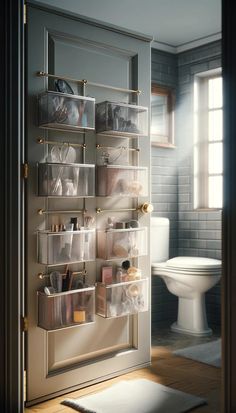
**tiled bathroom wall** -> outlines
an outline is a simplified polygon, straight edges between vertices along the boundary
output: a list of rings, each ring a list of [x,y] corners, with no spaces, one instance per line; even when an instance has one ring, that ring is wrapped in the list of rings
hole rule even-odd
[[[170,220],[170,256],[183,255],[201,256],[221,259],[221,212],[198,212],[193,210],[193,186],[192,182],[193,160],[192,154],[193,136],[193,125],[192,121],[193,105],[193,83],[195,74],[204,71],[221,67],[221,41],[213,43],[184,52],[178,55],[152,50],[152,81],[160,85],[173,87],[176,89],[175,138],[176,149],[167,149],[152,147],[152,202],[154,206],[154,216],[167,216]],[[152,299],[153,306],[152,310],[153,318],[153,325],[157,326],[171,323],[175,320],[177,308],[177,299],[168,292],[156,276],[152,283],[153,288]],[[207,312],[209,324],[213,326],[220,326],[220,285],[218,284],[206,294]]]
[[[170,218],[170,257],[178,256],[178,176],[177,153],[177,149],[166,149],[153,146],[151,151],[152,157],[151,161],[152,167],[152,203],[154,207],[153,215]],[[165,326],[175,321],[177,310],[177,298],[169,293],[164,282],[158,277],[152,277],[152,323],[153,327]],[[177,56],[172,54],[159,51],[152,48],[152,61],[151,65],[152,71],[152,81],[159,85],[170,87],[176,91],[178,79]]]
[[[177,153],[176,148],[168,149],[152,146],[152,202],[154,206],[154,215],[166,217],[170,219],[170,256],[175,256],[178,251],[178,176]],[[152,81],[159,85],[171,87],[175,91],[177,88],[178,76],[177,57],[172,54],[158,51],[154,49],[152,51]]]

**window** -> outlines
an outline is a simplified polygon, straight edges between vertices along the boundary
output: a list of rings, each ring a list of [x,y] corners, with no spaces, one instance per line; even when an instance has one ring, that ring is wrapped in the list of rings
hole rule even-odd
[[[223,110],[222,97],[222,78],[219,73],[206,76],[196,76],[194,84],[194,208],[222,208],[223,186],[223,138],[222,115]]]
[[[153,146],[173,147],[174,141],[173,125],[174,103],[174,95],[173,91],[169,88],[160,87],[154,84],[152,85],[151,104],[151,142]]]

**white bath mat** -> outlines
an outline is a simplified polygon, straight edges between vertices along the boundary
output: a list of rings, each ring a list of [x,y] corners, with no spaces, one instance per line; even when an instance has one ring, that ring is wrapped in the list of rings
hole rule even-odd
[[[217,367],[221,367],[221,339],[219,339],[214,341],[201,344],[174,351],[174,354],[179,356],[188,358],[197,361],[211,365]]]
[[[205,399],[200,398],[162,385],[145,379],[136,379],[138,380],[126,381],[122,381],[98,393],[93,394],[76,399],[67,399],[62,402],[62,404],[69,406],[82,413],[180,413],[187,412],[193,408],[206,403]]]

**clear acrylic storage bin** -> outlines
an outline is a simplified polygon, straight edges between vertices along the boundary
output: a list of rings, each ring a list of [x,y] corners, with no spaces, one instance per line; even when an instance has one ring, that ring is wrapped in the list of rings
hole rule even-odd
[[[80,164],[72,163],[74,164],[52,163],[38,163],[38,196],[61,197],[93,197],[95,194],[95,166],[91,164]]]
[[[95,260],[95,229],[91,229],[89,230],[65,231],[60,232],[42,231],[38,231],[38,262],[42,264],[49,265],[66,264],[75,262],[90,261]]]
[[[131,281],[108,285],[100,283],[97,283],[96,288],[96,314],[97,314],[105,318],[117,317],[147,311],[148,309],[148,278],[144,278],[139,280]]]
[[[97,258],[107,260],[120,259],[132,257],[141,256],[147,255],[147,227],[141,227],[139,228],[118,229],[104,230],[97,230]]]
[[[39,126],[44,128],[55,129],[70,130],[74,131],[82,129],[95,129],[95,99],[93,98],[68,94],[52,91],[47,91],[39,95],[38,101],[39,109]]]
[[[129,165],[129,148],[127,147],[122,146],[116,147],[112,147],[100,146],[101,145],[97,146],[96,157],[96,164],[101,166],[108,165]]]
[[[95,286],[90,287],[48,295],[40,291],[37,292],[38,298],[38,326],[46,330],[54,330],[94,322],[95,304]]]
[[[105,101],[106,102],[96,103],[96,133],[103,133],[112,134],[116,135],[129,137],[136,136],[148,136],[148,108],[140,106],[130,104]]]
[[[148,196],[148,171],[146,167],[117,165],[105,165],[103,166],[97,166],[96,177],[96,192],[97,196],[106,196],[133,197]]]

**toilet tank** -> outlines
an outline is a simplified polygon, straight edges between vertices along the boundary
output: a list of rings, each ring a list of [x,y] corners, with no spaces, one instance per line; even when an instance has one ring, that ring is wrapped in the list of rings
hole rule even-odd
[[[150,238],[151,263],[163,262],[169,259],[169,219],[161,217],[151,217]]]

